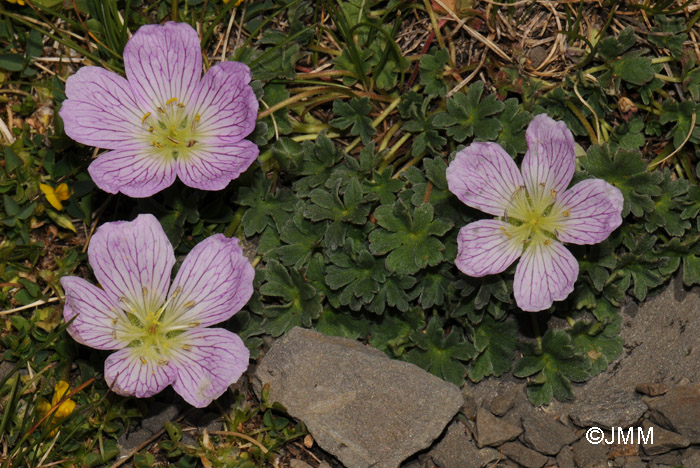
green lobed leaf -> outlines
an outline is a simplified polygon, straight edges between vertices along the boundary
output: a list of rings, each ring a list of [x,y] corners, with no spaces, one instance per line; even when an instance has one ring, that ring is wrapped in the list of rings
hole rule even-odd
[[[370,99],[367,97],[358,98],[354,96],[348,103],[341,100],[336,100],[333,104],[333,113],[338,116],[331,121],[331,125],[344,130],[350,128],[351,135],[356,136],[360,136],[363,144],[367,145],[370,141],[372,135],[376,134],[376,130],[372,125],[372,120],[369,116],[371,109]]]
[[[376,255],[388,255],[386,259],[386,266],[389,271],[401,274],[413,274],[429,265],[434,266],[443,260],[444,245],[436,238],[443,236],[453,225],[452,221],[441,218],[433,218],[434,213],[432,205],[425,203],[416,208],[411,216],[405,206],[399,202],[392,206],[379,206],[375,212],[375,217],[381,229],[376,229],[370,233],[369,238],[371,252]]]
[[[480,354],[469,364],[468,375],[473,382],[477,382],[490,375],[499,376],[510,369],[517,341],[517,325],[514,319],[510,318],[498,322],[489,315],[485,315],[482,321],[474,327],[472,340],[476,349]]]
[[[613,154],[608,146],[599,146],[595,145],[588,149],[587,155],[579,159],[582,167],[593,176],[605,180],[620,189],[624,196],[623,217],[630,213],[638,217],[650,212],[655,208],[652,198],[661,194],[660,184],[663,178],[662,174],[658,172],[649,172],[645,163],[642,159],[640,153],[620,149]]]
[[[538,405],[548,404],[553,397],[560,401],[565,401],[573,398],[573,393],[571,387],[571,381],[580,382],[590,377],[591,363],[589,359],[577,351],[568,333],[563,331],[556,331],[549,329],[541,339],[541,349],[531,344],[523,344],[523,358],[517,361],[513,369],[513,374],[520,378],[530,377],[527,392],[531,402]]]
[[[447,111],[437,115],[434,124],[439,127],[446,128],[448,136],[461,143],[468,138],[473,136],[481,140],[493,140],[497,138],[502,128],[501,122],[496,118],[491,116],[500,112],[505,108],[504,103],[497,100],[496,95],[490,94],[483,99],[484,82],[478,81],[469,86],[467,94],[457,93],[446,101]]]
[[[476,350],[472,344],[463,337],[459,328],[454,328],[445,335],[442,322],[437,316],[433,316],[424,331],[416,330],[411,333],[410,337],[417,347],[406,353],[406,359],[435,375],[459,386],[463,384],[466,369],[464,364],[459,361],[468,361],[474,357]]]

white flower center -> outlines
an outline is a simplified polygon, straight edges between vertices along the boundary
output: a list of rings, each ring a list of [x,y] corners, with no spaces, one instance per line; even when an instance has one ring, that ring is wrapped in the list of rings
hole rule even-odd
[[[148,112],[142,117],[141,125],[149,134],[147,138],[147,144],[153,147],[154,151],[159,155],[167,158],[171,157],[174,159],[186,157],[198,146],[197,129],[200,119],[199,113],[192,116],[187,113],[185,104],[173,97],[166,102],[164,107],[157,107],[155,113]]]
[[[143,301],[132,301],[126,298],[121,298],[120,303],[124,312],[113,320],[114,330],[114,338],[127,343],[129,348],[136,348],[142,362],[150,361],[166,366],[175,351],[190,349],[187,345],[180,342],[178,338],[184,331],[199,326],[199,323],[183,323],[178,320],[186,310],[194,306],[194,302],[179,304],[176,299],[181,292],[180,288],[176,289],[162,305],[158,306],[156,301],[146,288],[143,287]]]
[[[557,192],[553,189],[547,194],[544,189],[544,184],[540,184],[539,190],[532,195],[522,186],[515,191],[511,198],[509,207],[504,214],[503,218],[506,222],[510,223],[512,227],[502,229],[509,238],[514,238],[526,245],[530,243],[538,243],[547,245],[558,236],[558,229],[561,229],[561,221],[570,215],[568,211],[555,206]]]

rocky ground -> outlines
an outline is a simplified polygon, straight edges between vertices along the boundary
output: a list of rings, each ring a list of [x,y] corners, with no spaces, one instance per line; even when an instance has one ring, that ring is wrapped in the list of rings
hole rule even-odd
[[[382,353],[350,340],[325,336],[311,330],[295,329],[273,344],[241,386],[251,385],[258,396],[263,385],[269,385],[271,400],[281,402],[292,416],[305,422],[313,438],[313,450],[300,452],[287,463],[293,468],[339,467],[356,468],[425,468],[540,467],[585,468],[700,467],[700,345],[700,296],[698,289],[686,290],[677,279],[670,286],[641,305],[630,304],[624,308],[622,337],[625,341],[625,353],[602,374],[575,388],[576,400],[565,403],[556,402],[545,408],[535,408],[526,400],[524,380],[513,378],[491,379],[459,389],[410,364],[389,359]],[[182,414],[183,408],[165,404],[137,430],[121,440],[124,455],[142,448],[157,438],[164,422],[179,418],[199,430],[220,430],[216,414],[199,411]],[[587,430],[595,427],[592,437],[604,437],[604,441],[595,445],[586,439]]]

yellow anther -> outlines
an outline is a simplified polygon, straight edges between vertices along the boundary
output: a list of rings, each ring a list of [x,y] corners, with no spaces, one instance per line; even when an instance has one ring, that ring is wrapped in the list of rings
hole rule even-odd
[[[193,147],[196,143],[196,140],[191,140],[187,143],[187,147],[189,148]]]
[[[545,187],[545,183],[541,182],[538,184],[542,187]]]
[[[151,114],[151,112],[147,112],[143,117],[142,119],[142,123],[144,123],[148,118]]]
[[[544,241],[544,245],[549,245],[551,242],[552,241],[548,239]]]
[[[154,132],[154,127],[150,126],[148,130],[151,134],[152,133]]]
[[[112,324],[115,325],[118,323],[118,317],[117,319],[116,317],[112,319]]]
[[[148,291],[147,287],[143,286],[142,289],[142,293],[145,298],[146,295],[147,297]]]
[[[563,216],[565,217],[569,217],[570,216],[570,212],[567,210],[563,212]]]
[[[557,193],[557,191],[553,189],[551,191],[552,198],[555,199],[556,199]]]
[[[512,238],[512,235],[507,232],[504,227],[501,226],[500,228],[505,235],[509,238]]]
[[[177,102],[178,100],[178,99],[174,97],[169,99],[168,99],[165,104],[167,105],[165,106],[169,105],[174,102]]]
[[[178,140],[172,137],[168,136],[167,139],[171,142],[177,145],[181,144],[180,143]]]
[[[191,346],[187,345],[188,344],[183,344],[182,347],[182,349],[186,351],[190,351],[191,350]]]
[[[163,145],[157,141],[154,140],[153,142],[153,146],[159,149],[162,149],[163,147]]]
[[[147,363],[146,359],[142,356],[140,356],[140,361],[141,359],[142,364],[147,364]]]
[[[200,121],[201,117],[201,116],[198,112],[195,116],[195,121],[198,122]]]
[[[173,292],[171,296],[171,298],[173,298],[180,294],[182,291],[182,287],[180,286],[178,286]]]
[[[200,322],[194,321],[196,322],[193,322],[187,325],[190,327],[193,328],[198,327],[200,326]]]
[[[163,108],[159,107],[156,108],[159,113],[165,113],[165,110]]]
[[[178,102],[177,107],[184,108],[185,106],[185,104],[180,102]]]
[[[195,301],[190,301],[184,304],[185,309],[186,308],[189,309],[195,306]]]
[[[170,362],[166,359],[160,359],[162,360],[158,360],[157,363],[159,365],[168,365],[169,363]]]

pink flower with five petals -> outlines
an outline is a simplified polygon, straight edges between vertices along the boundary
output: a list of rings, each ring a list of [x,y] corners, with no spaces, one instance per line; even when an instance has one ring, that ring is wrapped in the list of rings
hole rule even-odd
[[[69,276],[60,279],[65,293],[64,320],[71,321],[67,331],[78,342],[97,349],[117,351],[106,358],[104,376],[111,389],[118,394],[143,398],[156,394],[169,385],[193,406],[204,407],[223,394],[230,385],[236,382],[248,366],[249,352],[238,335],[224,329],[206,327],[228,320],[247,303],[253,292],[254,269],[242,252],[237,239],[217,234],[206,239],[194,247],[184,260],[171,284],[171,272],[175,262],[174,251],[158,221],[151,214],[144,214],[129,222],[113,222],[102,225],[93,236],[88,249],[89,260],[101,289],[79,277]]]
[[[498,217],[491,220],[480,220],[462,227],[458,236],[458,253],[455,263],[460,270],[470,276],[478,277],[503,272],[518,258],[513,287],[516,303],[522,310],[535,312],[549,308],[553,302],[565,299],[573,290],[579,269],[577,261],[562,243],[593,244],[603,241],[622,223],[623,196],[619,189],[600,179],[587,179],[567,189],[575,170],[575,153],[573,136],[565,124],[542,114],[535,117],[526,131],[528,147],[520,171],[509,155],[497,143],[473,143],[459,152],[448,167],[446,175],[449,188],[464,204]]]
[[[220,190],[247,169],[258,156],[259,148],[244,138],[254,130],[258,108],[258,101],[250,85],[250,70],[244,63],[224,62],[211,67],[202,78],[202,56],[199,37],[192,27],[183,23],[168,22],[164,25],[146,25],[141,27],[127,43],[123,55],[127,78],[95,66],[83,67],[66,81],[66,97],[59,112],[67,135],[80,143],[110,150],[102,154],[87,169],[97,186],[109,193],[121,193],[133,197],[148,197],[170,186],[178,176],[187,186],[205,190]]]

